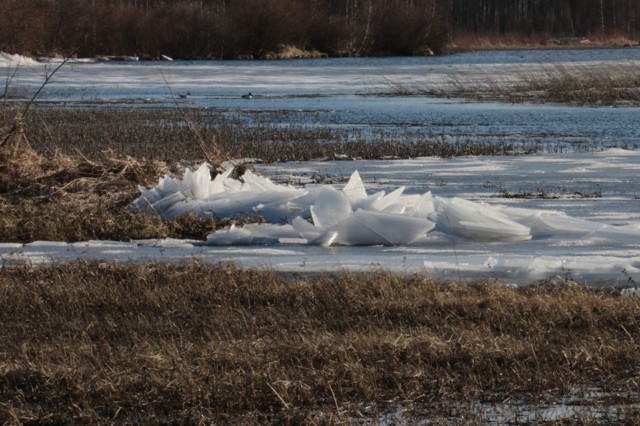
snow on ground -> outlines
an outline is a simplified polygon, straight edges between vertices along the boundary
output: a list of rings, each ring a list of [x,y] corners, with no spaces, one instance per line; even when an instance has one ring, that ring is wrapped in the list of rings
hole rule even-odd
[[[609,150],[604,152],[567,156],[468,157],[457,159],[425,159],[389,161],[291,163],[263,166],[240,182],[221,176],[211,182],[206,167],[187,174],[181,179],[165,178],[154,188],[142,190],[137,206],[170,217],[191,211],[203,216],[210,214],[260,213],[273,223],[225,229],[212,234],[204,241],[154,240],[123,242],[98,241],[77,243],[37,242],[25,245],[12,243],[0,244],[2,266],[24,261],[36,264],[85,258],[102,260],[179,262],[195,258],[210,262],[232,262],[242,266],[304,272],[384,269],[404,273],[420,273],[438,278],[457,279],[496,278],[516,285],[548,278],[572,279],[596,285],[632,286],[640,276],[640,223],[637,194],[640,153],[635,151]],[[605,187],[602,196],[588,199],[556,198],[547,200],[494,198],[471,190],[474,182],[484,189],[482,182],[520,172],[523,186],[543,176],[547,179],[564,179],[567,186],[573,174],[578,180],[605,183],[606,179],[617,181]],[[283,178],[287,174],[293,183],[302,174],[316,174],[324,168],[340,167],[344,181],[336,185],[320,184],[292,185],[277,183],[261,175]],[[465,179],[466,185],[429,186],[443,179]],[[553,206],[580,204],[574,211],[586,213],[575,217]],[[439,195],[431,194],[428,189],[439,190]],[[537,202],[550,202],[546,209]],[[396,182],[408,183],[397,188]]]
[[[28,57],[21,55],[15,54],[11,54],[0,51],[0,67],[13,67],[27,65],[31,66],[38,65],[38,62]]]

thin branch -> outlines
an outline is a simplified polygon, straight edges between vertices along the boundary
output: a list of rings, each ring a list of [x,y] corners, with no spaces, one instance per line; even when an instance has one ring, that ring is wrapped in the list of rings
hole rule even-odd
[[[45,75],[45,79],[39,88],[29,101],[26,106],[21,115],[23,119],[25,119],[31,106],[42,91],[53,77],[70,59],[70,57],[66,57],[52,72]]]
[[[12,73],[11,71],[11,67],[7,68],[7,78],[6,76],[4,91],[3,96],[5,105],[7,104],[8,100],[9,88],[16,75],[20,68],[20,64],[16,64],[15,68]]]
[[[24,122],[32,105],[45,87],[47,86],[55,74],[70,60],[70,56],[64,59],[52,72],[45,74],[45,79],[39,88],[27,103],[27,104],[21,113],[18,113],[14,120],[13,124],[7,133],[5,134],[0,142],[0,147],[6,144],[12,135],[16,133],[24,133]]]

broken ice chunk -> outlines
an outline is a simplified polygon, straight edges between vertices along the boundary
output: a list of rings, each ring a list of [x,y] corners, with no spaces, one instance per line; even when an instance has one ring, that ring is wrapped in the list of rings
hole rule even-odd
[[[206,244],[213,245],[246,245],[252,243],[253,239],[251,232],[242,228],[238,228],[232,224],[230,228],[218,230],[208,235],[207,238]]]
[[[340,222],[353,213],[350,201],[344,193],[339,191],[332,187],[324,187],[318,194],[315,204],[311,206],[311,212],[314,224],[323,229],[327,229]]]
[[[363,201],[367,199],[367,194],[363,183],[359,174],[357,170],[352,173],[352,174],[347,184],[342,190],[349,200],[354,205]]]
[[[459,235],[471,239],[489,241],[521,241],[531,239],[530,228],[511,220],[497,208],[484,204],[456,198],[448,199],[437,197],[438,213],[438,228],[443,231],[454,235]]]
[[[388,245],[409,244],[417,240],[434,228],[434,224],[429,220],[392,214],[370,211],[360,209],[353,214],[335,226],[329,229],[328,232],[338,232],[333,243],[344,245]]]

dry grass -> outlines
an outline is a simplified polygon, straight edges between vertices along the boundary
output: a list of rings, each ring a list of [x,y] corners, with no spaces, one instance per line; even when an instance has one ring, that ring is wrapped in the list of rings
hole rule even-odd
[[[504,81],[488,75],[471,79],[462,75],[453,77],[450,82],[450,95],[479,100],[494,100],[512,102],[555,102],[567,104],[589,106],[640,105],[640,71],[632,64],[618,66],[614,69],[606,65],[585,65],[575,64],[567,65],[558,64],[545,68],[538,74],[521,73],[510,77]]]
[[[640,104],[640,70],[633,64],[618,66],[613,71],[610,66],[597,66],[581,65],[572,67],[557,65],[545,70],[546,75],[541,78],[530,76],[523,81],[520,85],[516,86],[516,91],[523,93],[523,98],[528,93],[544,93],[543,97],[553,101],[573,104],[588,105],[615,105],[627,103]]]
[[[303,50],[298,47],[290,45],[280,45],[277,51],[271,52],[266,52],[262,57],[262,59],[272,60],[275,59],[287,60],[294,59],[302,59],[325,58],[329,56],[325,53],[323,53],[316,50]]]
[[[594,35],[591,37],[550,37],[543,33],[528,35],[517,33],[493,34],[477,34],[466,32],[462,32],[454,36],[448,47],[449,51],[457,51],[519,49],[568,49],[591,48],[614,48],[638,46],[639,42],[622,35],[613,34],[603,37],[599,35]]]
[[[456,35],[449,44],[448,49],[452,51],[491,50],[514,49],[525,49],[546,48],[553,47],[548,44],[545,36],[541,34],[537,34],[529,36],[521,34],[513,33],[496,35],[494,34],[484,34],[462,33]]]
[[[21,131],[7,137],[7,142],[0,147],[0,241],[28,242],[36,240],[81,241],[96,239],[125,240],[141,238],[158,238],[171,237],[200,239],[227,222],[202,221],[190,216],[165,221],[157,217],[131,213],[126,207],[139,195],[138,185],[153,186],[161,175],[171,172],[166,164],[158,161],[139,160],[110,151],[103,152],[99,160],[94,161],[81,156],[70,157],[56,152],[47,157],[40,155],[30,148],[26,135]]]
[[[390,157],[409,158],[419,156],[504,155],[526,152],[536,152],[542,148],[534,142],[524,143],[509,142],[489,135],[428,135],[403,129],[393,132],[366,131],[354,129],[348,131],[329,128],[307,127],[291,123],[310,121],[306,113],[313,118],[313,112],[255,112],[249,116],[241,116],[236,112],[230,114],[224,111],[201,109],[191,109],[189,114],[194,126],[198,128],[205,145],[213,143],[230,158],[258,158],[265,162],[292,161],[306,161],[318,159],[348,158],[375,159]],[[80,152],[88,158],[99,159],[105,149],[128,153],[131,157],[159,160],[171,165],[181,161],[189,164],[203,160],[203,150],[193,142],[182,116],[175,110],[144,108],[99,108],[87,109],[54,107],[35,109],[28,126],[30,143],[40,154],[58,150],[70,156]]]
[[[514,289],[491,283],[468,285],[437,282],[418,276],[404,278],[381,272],[308,278],[194,263],[176,266],[84,262],[33,269],[27,266],[0,270],[0,292],[4,300],[0,314],[0,421],[39,423],[248,423],[331,424],[355,422],[373,402],[381,414],[389,404],[424,403],[422,415],[446,415],[451,408],[439,402],[474,398],[497,400],[509,397],[535,402],[544,392],[561,395],[572,387],[589,384],[638,398],[640,322],[640,299],[586,288],[567,282],[560,285]]]
[[[245,222],[248,218],[200,221],[191,216],[166,221],[157,217],[132,213],[126,208],[139,194],[138,185],[153,187],[163,174],[179,174],[183,167],[201,162],[205,152],[223,152],[230,158],[257,157],[267,161],[308,160],[318,158],[349,158],[414,157],[424,155],[454,156],[459,155],[505,154],[522,151],[523,147],[493,140],[450,140],[443,137],[426,140],[409,139],[402,142],[386,139],[385,135],[377,135],[370,141],[348,139],[346,135],[324,130],[310,130],[293,126],[287,128],[266,124],[267,118],[250,127],[235,123],[221,123],[215,119],[219,114],[201,110],[189,111],[193,126],[198,128],[199,143],[195,143],[179,111],[136,109],[127,110],[107,109],[90,110],[33,108],[30,120],[19,127],[0,149],[0,241],[28,242],[36,240],[82,241],[95,239],[122,240],[169,237],[203,239],[209,233],[232,220]],[[15,109],[5,108],[0,111],[2,122],[10,122]],[[215,150],[203,146],[211,140]],[[533,144],[525,150],[536,151],[538,146]]]

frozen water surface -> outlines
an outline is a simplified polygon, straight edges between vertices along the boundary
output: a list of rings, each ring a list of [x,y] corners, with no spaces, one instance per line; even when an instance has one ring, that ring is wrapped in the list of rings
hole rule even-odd
[[[182,106],[189,108],[209,108],[250,122],[260,112],[309,112],[297,116],[295,124],[361,131],[365,138],[379,132],[396,135],[411,134],[457,138],[471,138],[475,141],[540,142],[551,146],[564,143],[570,146],[609,147],[638,144],[640,133],[636,108],[578,108],[542,105],[475,104],[452,99],[438,99],[421,96],[381,96],[403,89],[446,88],[451,78],[457,76],[472,79],[508,79],[517,74],[540,72],[545,67],[561,64],[566,67],[599,65],[616,66],[640,65],[640,48],[607,50],[517,51],[462,53],[439,57],[397,58],[350,58],[280,61],[207,61],[72,63],[63,67],[45,91],[41,101],[61,105],[174,107],[170,90]],[[21,67],[11,86],[20,94],[32,93],[42,83],[44,74],[53,66],[29,62]],[[249,91],[255,95],[252,100],[241,98]],[[285,124],[289,123],[286,118],[275,118]],[[176,95],[190,93],[185,100]]]
[[[456,100],[413,96],[383,96],[398,86],[445,86],[453,74],[477,75],[490,74],[500,78],[552,64],[637,64],[640,60],[640,49],[469,53],[433,58],[359,58],[304,61],[77,63],[62,67],[41,101],[56,105],[173,107],[168,87],[176,93],[191,92],[191,96],[179,102],[185,107],[205,107],[251,120],[258,112],[304,111],[299,125],[364,130],[365,137],[378,131],[437,135],[448,140],[469,137],[474,140],[543,141],[550,149],[546,155],[504,157],[422,158],[407,160],[354,161],[327,161],[257,165],[246,183],[226,181],[209,182],[195,170],[183,179],[169,179],[141,192],[148,208],[170,218],[190,211],[200,215],[256,212],[271,221],[272,225],[230,228],[209,236],[206,242],[163,240],[115,242],[0,244],[2,266],[23,260],[35,263],[79,258],[177,262],[196,257],[213,262],[233,262],[247,266],[306,272],[380,268],[409,273],[417,272],[445,278],[497,278],[518,284],[551,277],[570,278],[603,285],[632,286],[640,275],[640,156],[638,152],[607,147],[636,146],[640,138],[637,108],[582,108],[546,105],[473,104]],[[27,94],[42,82],[46,66],[28,61],[18,70],[15,87]],[[600,152],[555,153],[555,145],[587,146]],[[257,94],[253,99],[240,98],[246,92]]]
[[[573,279],[597,285],[633,286],[640,273],[640,212],[637,192],[640,163],[640,152],[609,149],[603,152],[566,155],[562,157],[546,155],[506,157],[469,157],[453,159],[423,158],[398,161],[366,161],[290,163],[259,166],[247,182],[207,182],[194,172],[182,180],[164,180],[155,188],[143,191],[140,205],[161,214],[174,211],[178,204],[183,213],[190,211],[203,215],[214,213],[218,205],[246,213],[269,211],[274,224],[225,229],[209,236],[208,241],[153,240],[124,243],[92,242],[74,244],[37,242],[24,245],[0,244],[0,257],[6,266],[22,259],[36,263],[77,258],[180,262],[194,257],[213,262],[233,262],[245,266],[304,272],[385,269],[403,273],[421,273],[440,278],[458,279],[497,278],[517,285],[548,278]],[[569,189],[549,198],[501,198],[495,188],[483,183],[488,180],[500,180],[509,191],[536,185],[548,185],[550,195],[554,185]],[[322,175],[341,181],[333,185],[312,184],[297,186],[273,182],[261,176],[275,175],[295,181],[298,175]],[[574,198],[572,175],[564,172],[577,164],[585,169],[576,185],[586,192],[589,178],[600,185],[600,196]]]

